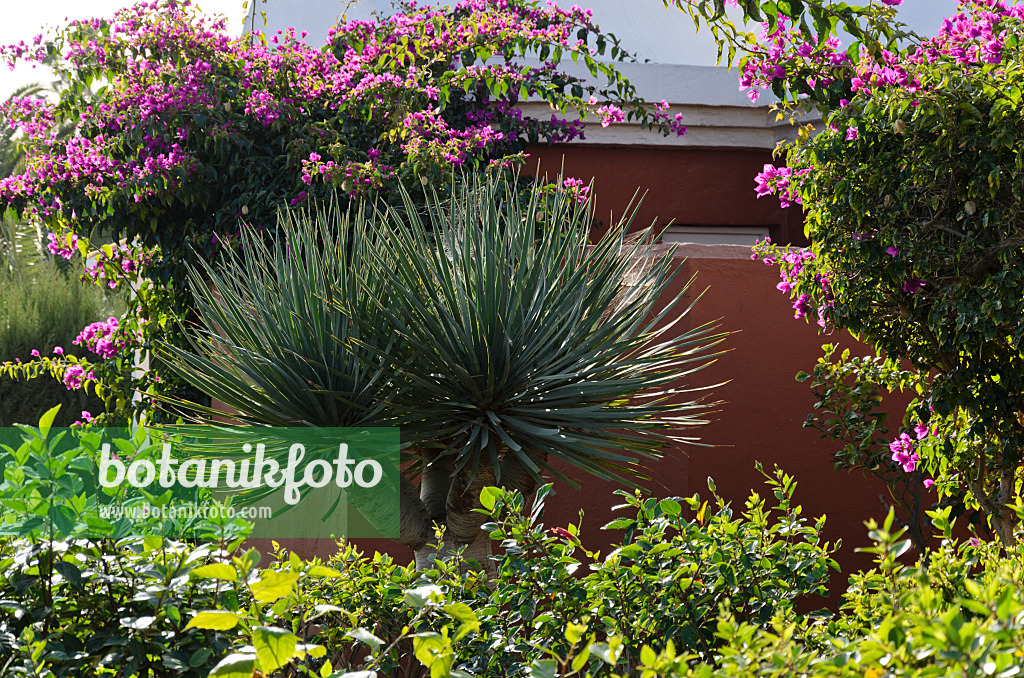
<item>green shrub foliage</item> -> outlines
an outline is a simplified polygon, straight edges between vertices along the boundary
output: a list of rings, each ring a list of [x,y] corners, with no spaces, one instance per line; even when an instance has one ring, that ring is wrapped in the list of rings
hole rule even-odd
[[[480,495],[490,537],[503,546],[492,579],[463,555],[434,560],[432,568],[421,572],[383,555],[364,556],[349,543],[327,562],[305,561],[277,546],[262,569],[256,551],[239,549],[246,530],[234,522],[195,525],[205,545],[156,539],[81,540],[79,526],[96,518],[76,493],[92,452],[87,440],[73,452],[52,456],[46,420],[37,429],[26,428],[23,448],[6,452],[31,456],[23,469],[51,469],[53,473],[5,471],[0,500],[6,508],[29,506],[39,520],[0,546],[0,674],[35,676],[168,676],[374,678],[381,676],[567,676],[621,678],[740,676],[1014,676],[1024,669],[1024,548],[952,540],[951,509],[929,512],[943,544],[915,564],[904,563],[911,544],[891,515],[882,524],[868,523],[876,568],[853,576],[838,612],[799,613],[797,602],[825,591],[836,547],[819,539],[824,519],[808,520],[793,502],[796,482],[779,470],[766,475],[769,498],[754,494],[735,512],[709,484],[710,497],[656,499],[619,491],[621,516],[605,527],[621,537],[606,555],[586,549],[577,524],[551,527],[542,522],[550,486],[543,487],[530,507],[518,493],[488,486]],[[66,501],[67,511],[48,508],[50,496]]]

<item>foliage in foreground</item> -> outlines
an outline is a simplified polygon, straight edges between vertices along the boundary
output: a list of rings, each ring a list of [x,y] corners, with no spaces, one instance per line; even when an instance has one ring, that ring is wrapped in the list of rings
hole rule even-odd
[[[821,519],[810,524],[790,501],[796,484],[778,471],[769,481],[775,501],[752,496],[738,515],[720,497],[656,500],[622,492],[624,515],[607,527],[621,532],[620,546],[603,557],[584,548],[576,525],[548,529],[541,521],[550,486],[542,488],[533,507],[525,511],[522,496],[495,488],[484,489],[480,499],[491,519],[486,530],[504,547],[491,580],[461,555],[420,572],[378,555],[368,559],[346,544],[329,563],[308,563],[282,551],[267,568],[258,568],[254,552],[234,552],[240,535],[236,522],[195,525],[196,535],[212,544],[199,547],[157,539],[82,539],[100,527],[95,505],[86,498],[83,484],[95,476],[87,429],[78,448],[56,455],[46,420],[37,429],[25,429],[25,443],[10,454],[0,495],[4,510],[4,533],[18,536],[0,545],[0,643],[10,652],[8,670],[29,675],[80,675],[84,666],[101,676],[107,668],[128,667],[126,675],[191,676],[219,661],[221,675],[251,675],[255,667],[267,674],[286,664],[321,671],[327,660],[335,670],[373,670],[389,676],[425,662],[478,675],[517,675],[536,662],[556,660],[610,675],[600,656],[617,656],[635,666],[642,645],[672,639],[677,647],[706,661],[720,651],[713,624],[721,604],[739,618],[760,625],[778,615],[791,616],[797,599],[824,591],[834,547],[820,542]],[[231,674],[227,666],[249,666],[247,673]],[[633,639],[630,648],[621,647],[616,637]],[[77,610],[90,610],[84,624]]]
[[[997,544],[957,544],[946,511],[931,514],[945,542],[925,560],[909,566],[898,560],[911,547],[888,518],[883,525],[869,524],[877,568],[853,576],[840,612],[798,613],[796,604],[825,591],[835,546],[819,541],[824,518],[809,522],[792,502],[796,483],[780,471],[765,475],[772,499],[751,495],[742,512],[735,512],[709,487],[712,496],[657,500],[623,492],[622,516],[606,527],[622,535],[609,554],[592,553],[583,545],[578,525],[547,527],[542,521],[550,486],[542,487],[532,508],[517,493],[486,487],[480,498],[491,520],[485,527],[504,549],[491,580],[459,554],[422,572],[376,553],[371,559],[345,543],[329,562],[308,562],[279,549],[262,569],[255,551],[237,551],[243,533],[235,523],[197,525],[209,546],[151,539],[91,540],[75,538],[85,514],[40,522],[30,534],[0,543],[0,662],[4,675],[202,677],[315,676],[335,678],[509,676],[697,677],[712,676],[872,676],[1018,675],[1024,668],[1024,548],[1005,551]],[[58,475],[35,474],[37,514],[48,517],[48,495],[67,496]],[[8,477],[0,489],[4,507],[27,498]],[[26,443],[43,463],[43,428],[27,431]]]

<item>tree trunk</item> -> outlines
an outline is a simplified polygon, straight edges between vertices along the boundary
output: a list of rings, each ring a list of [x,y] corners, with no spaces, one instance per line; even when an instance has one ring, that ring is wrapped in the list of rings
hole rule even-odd
[[[518,456],[510,452],[506,452],[499,465],[497,481],[504,489],[517,491],[522,495],[524,502],[528,503],[537,487],[537,480],[520,460]]]
[[[443,455],[436,451],[427,451],[423,453],[424,465],[419,492],[420,497],[432,522],[445,525],[445,519],[447,498],[452,484],[452,475],[454,471],[454,456],[449,454]]]
[[[986,471],[985,460],[979,456],[977,473],[970,483],[971,490],[981,507],[987,515],[1001,543],[1008,548],[1016,544],[1016,538],[1014,532],[1016,521],[1015,512],[1008,506],[1012,501],[1014,495],[1015,485],[1016,467],[999,469],[999,482],[993,497],[986,492]]]
[[[1000,470],[999,485],[996,495],[995,505],[991,517],[993,528],[1004,546],[1008,548],[1016,544],[1014,530],[1016,523],[1016,514],[1009,506],[1012,502],[1015,486],[1015,468],[1004,468]]]
[[[410,547],[415,551],[424,547],[429,541],[433,533],[432,523],[429,515],[415,488],[409,480],[403,477],[401,481],[400,493],[400,511],[399,542]]]
[[[450,455],[441,456],[436,453],[428,453],[421,482],[419,498],[431,521],[445,526],[444,542],[440,546],[433,544],[430,538],[414,549],[417,570],[429,569],[437,557],[447,559],[463,548],[463,559],[477,561],[491,579],[497,572],[491,557],[493,553],[491,536],[480,528],[488,520],[486,515],[474,511],[481,508],[479,496],[483,487],[496,485],[519,492],[528,502],[537,488],[537,479],[533,477],[515,454],[506,453],[498,468],[480,467],[471,479],[469,469],[465,468],[453,476],[455,458]]]
[[[437,556],[446,558],[465,546],[464,559],[477,561],[490,579],[497,572],[490,558],[492,553],[489,535],[481,529],[487,517],[474,511],[482,507],[479,501],[480,492],[484,487],[494,485],[494,471],[489,467],[479,467],[472,476],[470,468],[464,468],[450,478],[449,490],[446,498],[444,522],[445,528],[444,542],[439,549],[433,545],[424,545],[416,549],[416,565],[418,570],[429,567]]]

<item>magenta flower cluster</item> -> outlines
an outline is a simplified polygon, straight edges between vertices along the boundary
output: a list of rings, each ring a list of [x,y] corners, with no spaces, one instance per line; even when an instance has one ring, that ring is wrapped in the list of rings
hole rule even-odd
[[[885,88],[895,88],[913,94],[922,88],[919,67],[944,61],[962,69],[976,69],[1002,62],[1005,43],[1009,39],[1016,39],[1020,23],[1024,18],[1024,6],[999,0],[959,0],[958,14],[944,20],[936,36],[922,42],[903,53],[881,50],[876,57],[863,50],[857,64],[851,63],[839,40],[833,36],[819,43],[813,35],[809,39],[800,32],[789,17],[781,16],[770,31],[767,22],[763,26],[760,43],[753,48],[740,73],[740,89],[753,101],[779,81],[789,83],[802,78],[810,87],[825,86],[840,77],[849,77],[854,92],[870,95]],[[902,6],[902,0],[881,0],[887,6]]]
[[[849,58],[842,49],[842,42],[833,35],[818,45],[816,38],[813,42],[807,42],[788,17],[780,15],[773,30],[766,21],[762,26],[761,42],[752,48],[750,56],[743,65],[740,76],[740,91],[745,91],[750,101],[757,101],[763,91],[770,91],[775,80],[783,80],[798,74],[804,75],[812,87],[818,84],[825,87],[836,78],[831,73],[849,63]]]
[[[760,260],[767,266],[779,265],[781,281],[776,285],[777,289],[786,294],[791,294],[801,285],[809,285],[795,295],[792,305],[795,319],[802,319],[810,315],[815,315],[817,324],[824,329],[828,327],[828,314],[835,304],[829,276],[821,271],[814,264],[816,256],[810,249],[800,248],[783,248],[772,243],[769,237],[754,246],[750,259]],[[813,291],[814,300],[808,291]]]
[[[17,61],[40,62],[56,49],[58,73],[99,72],[110,82],[102,96],[73,108],[80,133],[62,139],[56,134],[56,106],[36,97],[14,100],[0,112],[7,121],[21,129],[29,149],[25,173],[0,181],[0,204],[70,223],[95,215],[95,205],[153,202],[159,204],[222,168],[203,155],[211,144],[228,138],[251,137],[257,129],[279,135],[289,128],[302,129],[301,139],[289,148],[294,181],[285,201],[304,202],[315,183],[346,187],[351,194],[374,191],[431,166],[472,166],[518,152],[529,138],[569,141],[583,136],[584,122],[553,114],[550,120],[526,117],[513,104],[528,95],[565,102],[585,119],[587,103],[564,94],[565,88],[580,84],[592,93],[595,87],[558,71],[551,60],[528,68],[514,61],[513,55],[551,48],[589,57],[598,54],[585,39],[600,34],[588,10],[490,0],[460,1],[452,10],[404,2],[395,16],[377,21],[356,21],[331,29],[325,47],[310,47],[290,29],[271,36],[227,37],[223,20],[212,21],[194,11],[189,1],[159,0],[120,10],[111,20],[76,21],[50,39],[0,48],[0,57],[13,67]],[[667,132],[682,133],[681,115],[671,116],[659,109],[651,118]],[[602,125],[624,120],[623,110],[611,101],[598,112]],[[352,141],[362,135],[391,142],[360,147]],[[464,54],[495,58],[475,64],[462,64]]]
[[[86,380],[91,380],[95,379],[95,375],[92,371],[86,372],[85,368],[78,364],[71,364],[66,367],[62,378],[63,382],[68,390],[76,390],[81,388]]]
[[[917,443],[935,433],[925,424],[918,424],[915,428],[916,440],[911,438],[908,433],[902,433],[894,440],[889,445],[892,460],[905,472],[910,473],[915,471],[920,460],[916,450]],[[930,487],[933,483],[929,480],[924,480],[925,487]]]
[[[109,359],[118,355],[128,344],[124,336],[118,336],[119,322],[117,318],[111,317],[106,320],[93,323],[84,328],[72,343],[76,345],[83,346],[105,359]]]
[[[782,207],[786,208],[794,204],[802,204],[798,189],[798,184],[793,180],[794,176],[798,178],[809,173],[810,169],[802,169],[795,174],[791,168],[785,167],[777,167],[772,164],[765,164],[761,172],[755,176],[756,191],[758,198],[773,195],[778,196]]]
[[[56,234],[51,232],[47,236],[48,243],[47,248],[50,253],[55,256],[59,256],[70,260],[77,248],[79,239],[76,234],[72,234],[67,238],[59,238]]]
[[[606,127],[614,123],[621,123],[625,121],[625,114],[623,110],[617,106],[609,104],[602,106],[597,109],[597,113],[600,117],[601,126]]]
[[[583,181],[577,178],[567,178],[563,180],[563,188],[567,190],[571,195],[575,195],[577,200],[581,204],[585,204],[590,198],[590,187],[583,184]]]
[[[857,77],[852,80],[854,90],[869,94],[876,90],[896,87],[913,94],[921,88],[917,67],[946,61],[965,71],[1002,63],[1005,42],[1011,35],[1011,28],[1018,29],[1024,18],[1024,6],[993,0],[961,0],[958,14],[944,20],[936,37],[925,41],[905,54],[883,53],[881,62],[863,59],[857,70]]]
[[[139,272],[141,268],[152,262],[157,256],[157,251],[149,248],[135,247],[125,244],[115,244],[110,246],[110,255],[101,249],[97,253],[95,257],[86,263],[81,279],[84,282],[90,282],[113,289],[117,288],[123,279],[123,274],[134,274]]]
[[[895,462],[907,473],[915,471],[919,459],[916,452],[914,443],[907,433],[902,433],[899,437],[890,444],[891,458]]]

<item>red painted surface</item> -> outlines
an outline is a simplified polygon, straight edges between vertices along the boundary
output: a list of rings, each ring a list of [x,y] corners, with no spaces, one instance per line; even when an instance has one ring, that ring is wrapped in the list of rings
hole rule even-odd
[[[878,498],[885,488],[859,474],[833,471],[830,443],[800,426],[815,401],[807,385],[793,379],[800,370],[810,371],[821,352],[821,344],[838,342],[864,354],[868,350],[848,337],[819,335],[817,326],[795,320],[787,297],[776,290],[777,270],[750,260],[743,247],[690,246],[679,285],[695,273],[698,277],[689,297],[707,288],[685,326],[715,321],[722,330],[733,332],[720,347],[729,350],[712,365],[688,379],[694,387],[721,383],[708,397],[721,403],[710,416],[712,423],[694,430],[708,446],[677,449],[647,468],[654,479],[651,489],[658,496],[701,494],[707,498],[707,477],[714,477],[719,493],[740,510],[751,490],[771,496],[754,466],[756,460],[769,469],[778,464],[798,480],[796,500],[811,519],[826,513],[825,539],[844,540],[838,558],[843,574],[833,576],[834,595],[844,588],[849,572],[869,566],[869,558],[853,550],[869,543],[863,521],[884,515]],[[771,157],[767,152],[614,147],[571,147],[538,149],[532,156],[543,158],[543,169],[564,164],[565,174],[593,181],[601,209],[621,213],[640,185],[649,190],[639,216],[639,224],[676,222],[697,225],[767,225],[778,242],[801,230],[798,213],[779,209],[777,201],[755,199],[752,178]],[[590,548],[603,550],[619,536],[598,529],[613,518],[614,485],[570,474],[584,481],[581,491],[559,485],[544,520],[549,527],[577,521],[583,510],[583,538]],[[363,549],[388,551],[402,562],[411,560],[411,551],[387,541],[355,540]],[[305,554],[326,553],[332,545],[321,542],[314,544],[290,544]]]
[[[754,176],[771,160],[771,152],[756,150],[727,150],[660,147],[555,145],[532,148],[526,168],[532,173],[536,171],[539,163],[541,174],[556,175],[561,171],[566,176],[592,181],[597,203],[597,217],[608,224],[609,211],[619,218],[634,196],[643,196],[634,224],[645,228],[653,223],[665,226],[671,221],[683,225],[714,226],[768,226],[774,242],[806,243],[802,230],[802,219],[798,209],[783,210],[775,198],[758,199],[754,191]]]

